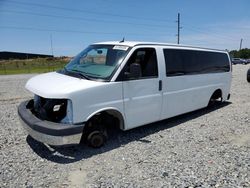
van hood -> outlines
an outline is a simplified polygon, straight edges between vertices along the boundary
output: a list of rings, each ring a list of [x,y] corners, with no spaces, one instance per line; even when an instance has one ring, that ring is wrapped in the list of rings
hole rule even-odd
[[[26,89],[35,94],[45,98],[70,98],[70,94],[71,95],[75,92],[95,87],[101,85],[105,84],[105,82],[102,82],[87,80],[81,78],[77,78],[62,74],[55,72],[49,72],[51,73],[47,73],[36,76],[28,80],[26,84]]]

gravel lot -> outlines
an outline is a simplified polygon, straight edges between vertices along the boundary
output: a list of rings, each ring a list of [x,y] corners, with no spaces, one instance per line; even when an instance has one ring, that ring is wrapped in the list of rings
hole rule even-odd
[[[250,84],[246,80],[246,72],[250,65],[234,65],[233,70],[233,80],[230,101],[210,109],[204,109],[164,121],[135,129],[126,132],[116,131],[105,146],[99,149],[93,149],[86,146],[78,146],[67,148],[61,148],[49,147],[36,141],[25,134],[19,122],[17,114],[17,106],[22,101],[33,96],[24,89],[25,82],[33,75],[0,76],[0,187],[119,187],[221,187],[250,187]]]

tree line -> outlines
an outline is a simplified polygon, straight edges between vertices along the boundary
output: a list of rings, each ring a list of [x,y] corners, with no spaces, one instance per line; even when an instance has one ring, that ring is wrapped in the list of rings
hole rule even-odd
[[[246,48],[239,50],[233,50],[229,52],[231,57],[236,58],[250,59],[250,49]]]

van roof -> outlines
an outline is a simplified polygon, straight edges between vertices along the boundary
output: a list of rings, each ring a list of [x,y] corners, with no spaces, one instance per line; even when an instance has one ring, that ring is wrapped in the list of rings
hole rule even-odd
[[[161,46],[170,46],[175,47],[188,48],[197,49],[210,50],[215,51],[226,52],[226,50],[215,49],[209,48],[200,47],[188,45],[176,44],[170,43],[166,43],[150,42],[133,41],[123,41],[125,42],[117,41],[105,41],[107,42],[103,42],[95,43],[95,44],[112,45],[122,45],[132,47],[142,45],[152,45],[156,46],[154,45]]]

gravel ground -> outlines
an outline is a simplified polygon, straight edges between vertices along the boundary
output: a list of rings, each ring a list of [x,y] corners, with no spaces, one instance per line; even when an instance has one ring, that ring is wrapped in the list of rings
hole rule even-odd
[[[49,147],[36,141],[25,134],[19,122],[17,114],[17,107],[20,102],[33,96],[24,89],[25,82],[33,75],[0,76],[0,187],[119,187],[223,187],[227,188],[234,187],[250,187],[250,84],[246,80],[246,71],[250,66],[236,65],[233,68],[233,80],[230,101],[210,109],[204,109],[164,121],[124,132],[120,131],[115,131],[106,145],[99,149],[93,149],[86,146],[79,146],[64,148]]]

